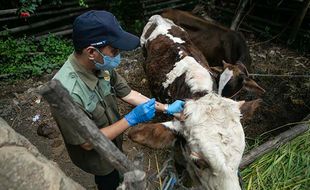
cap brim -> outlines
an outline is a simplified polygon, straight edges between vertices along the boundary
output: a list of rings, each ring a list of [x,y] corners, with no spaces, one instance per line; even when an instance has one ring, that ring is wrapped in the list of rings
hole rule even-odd
[[[126,50],[124,51],[132,50],[138,47],[140,43],[139,37],[136,36],[127,32],[123,31],[122,35],[121,36],[118,40],[111,43],[110,45],[115,48],[117,48],[121,50]]]

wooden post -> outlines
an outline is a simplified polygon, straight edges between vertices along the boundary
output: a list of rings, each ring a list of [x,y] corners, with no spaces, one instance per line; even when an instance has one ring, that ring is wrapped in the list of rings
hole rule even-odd
[[[292,44],[295,40],[297,33],[304,18],[310,5],[310,0],[304,0],[303,5],[302,5],[300,13],[297,17],[294,23],[292,31],[287,43],[290,44]]]
[[[110,140],[101,133],[93,121],[89,119],[86,115],[77,105],[73,103],[70,97],[68,92],[62,87],[61,83],[57,80],[51,80],[47,85],[40,88],[39,92],[48,102],[53,110],[58,112],[60,114],[65,118],[72,122],[72,125],[76,127],[81,136],[91,143],[96,151],[103,157],[113,165],[119,172],[124,173],[135,170],[134,164],[130,162],[127,158]]]
[[[308,121],[308,123],[301,124],[297,125],[290,129],[280,134],[273,139],[264,143],[261,145],[251,150],[250,152],[243,156],[242,161],[240,165],[240,169],[244,168],[253,162],[258,158],[269,152],[275,148],[276,148],[293,139],[299,135],[309,130],[310,115],[309,115],[302,121]]]
[[[142,170],[133,170],[135,171],[128,172],[124,174],[124,180],[122,185],[117,188],[117,190],[143,190],[147,189],[146,177],[146,173],[141,171]]]
[[[237,14],[231,25],[230,29],[232,30],[236,30],[238,24],[240,20],[242,14],[246,5],[247,5],[248,1],[249,0],[243,0],[240,8],[239,9]]]

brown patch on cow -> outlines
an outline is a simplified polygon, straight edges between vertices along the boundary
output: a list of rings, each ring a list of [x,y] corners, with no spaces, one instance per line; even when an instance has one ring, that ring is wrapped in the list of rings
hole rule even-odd
[[[249,120],[252,118],[254,113],[263,101],[261,100],[263,99],[258,99],[254,100],[245,102],[244,101],[240,107],[241,114],[244,116],[242,118],[244,121]]]
[[[207,23],[211,25],[212,26],[222,28],[220,29],[228,31],[231,30],[227,28],[216,23],[208,21],[189,12],[173,9],[166,9],[161,15],[162,17],[167,18],[171,20],[176,24],[180,26],[191,27],[193,31],[194,29],[199,30],[201,27],[201,25],[205,25]]]
[[[163,125],[159,123],[154,123],[156,124],[145,124],[141,126],[131,128],[128,134],[128,136],[131,140],[135,142],[151,148],[157,149],[161,149],[165,148],[172,147],[176,138],[174,133]]]
[[[144,36],[145,40],[146,38],[147,40],[152,33],[156,27],[156,24],[152,24],[148,29]]]
[[[176,24],[182,27],[189,35],[190,39],[195,45],[203,54],[207,60],[210,66],[222,66],[222,60],[235,64],[239,61],[244,63],[250,70],[251,60],[248,48],[245,40],[242,34],[220,25],[203,19],[188,12],[184,11],[170,9],[165,11],[160,15],[171,20]]]
[[[179,45],[179,50],[183,51],[185,56],[190,56],[194,58],[198,63],[208,70],[210,70],[209,65],[206,59],[202,53],[195,45],[190,39],[190,38],[187,32],[182,31],[182,30],[175,26],[174,26],[169,30],[169,34],[170,34],[175,37],[178,37],[185,41],[180,47]]]

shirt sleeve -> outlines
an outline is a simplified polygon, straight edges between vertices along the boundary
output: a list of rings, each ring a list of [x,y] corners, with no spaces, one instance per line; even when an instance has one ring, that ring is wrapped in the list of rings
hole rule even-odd
[[[61,114],[55,111],[51,108],[52,114],[61,132],[65,142],[72,145],[80,145],[86,143],[85,139],[82,137],[76,129],[76,126],[73,125],[70,119],[68,119],[64,118]],[[80,109],[84,112],[80,107],[78,108]]]
[[[131,92],[131,88],[128,85],[125,79],[114,70],[111,73],[111,84],[114,89],[117,96],[121,98],[125,97],[126,96]]]

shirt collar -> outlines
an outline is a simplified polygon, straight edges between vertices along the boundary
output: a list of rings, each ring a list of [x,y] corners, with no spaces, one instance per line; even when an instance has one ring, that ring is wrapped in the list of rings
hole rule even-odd
[[[94,90],[97,84],[99,79],[98,78],[92,71],[88,70],[78,61],[74,55],[75,54],[71,54],[69,57],[70,62],[71,62],[73,67],[80,78],[91,90]],[[99,77],[102,76],[102,71],[100,71],[100,73],[98,75]]]

